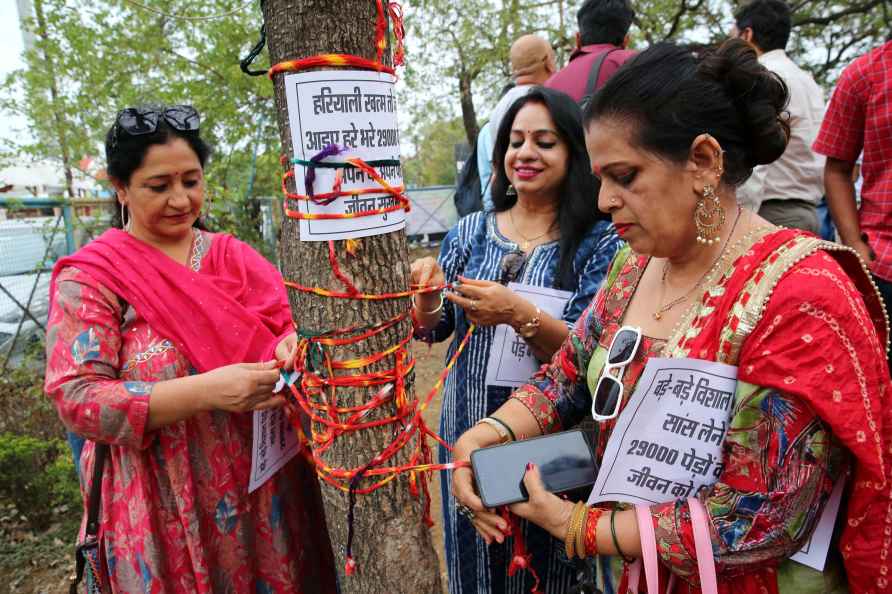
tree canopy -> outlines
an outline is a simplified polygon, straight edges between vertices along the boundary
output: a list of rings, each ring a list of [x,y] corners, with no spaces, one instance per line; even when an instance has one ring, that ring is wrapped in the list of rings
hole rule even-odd
[[[26,67],[9,75],[0,94],[0,109],[24,116],[29,133],[5,140],[14,154],[53,159],[69,170],[84,156],[102,156],[102,138],[120,107],[148,103],[192,103],[202,113],[202,133],[217,150],[208,171],[209,195],[216,206],[226,205],[228,214],[248,211],[247,197],[276,195],[280,183],[279,144],[274,123],[272,86],[266,77],[249,77],[240,71],[239,61],[256,42],[262,20],[258,2],[247,4],[242,0],[157,0],[141,3],[131,0],[33,0],[35,15],[27,25],[35,32],[36,46],[24,55]],[[460,128],[470,142],[508,80],[508,52],[511,42],[522,33],[537,32],[550,39],[562,64],[573,48],[579,0],[418,0],[406,3],[407,66],[401,73],[401,121],[405,137],[415,141],[406,151],[408,184],[443,183],[454,171],[452,152]],[[789,50],[829,91],[843,66],[856,56],[883,42],[892,22],[891,0],[792,0],[795,27]],[[706,43],[723,40],[732,22],[737,0],[638,0],[633,3],[638,15],[631,31],[636,49],[666,39]],[[230,216],[227,225],[242,226],[244,217]],[[268,64],[265,51],[257,62]]]

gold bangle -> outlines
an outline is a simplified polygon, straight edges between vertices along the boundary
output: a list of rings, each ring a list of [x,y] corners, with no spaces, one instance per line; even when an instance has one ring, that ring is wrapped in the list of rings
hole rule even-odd
[[[584,543],[585,528],[590,510],[587,505],[583,504],[582,512],[580,515],[580,521],[578,524],[575,541],[576,554],[581,559],[585,559],[585,541]]]
[[[565,537],[565,548],[568,559],[573,559],[576,554],[575,548],[576,546],[576,534],[580,508],[584,508],[585,504],[582,502],[576,502],[569,521],[567,533]]]

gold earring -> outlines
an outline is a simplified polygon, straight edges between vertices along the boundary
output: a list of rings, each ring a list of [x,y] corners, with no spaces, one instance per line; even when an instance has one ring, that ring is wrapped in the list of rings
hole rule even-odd
[[[694,220],[697,231],[697,243],[708,244],[718,243],[720,236],[720,231],[725,222],[725,213],[718,196],[711,184],[706,184],[703,189],[703,193],[699,198],[694,213]]]

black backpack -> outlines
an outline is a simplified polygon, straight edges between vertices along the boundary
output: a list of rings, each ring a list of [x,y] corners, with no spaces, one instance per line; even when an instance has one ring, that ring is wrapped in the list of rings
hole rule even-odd
[[[584,94],[578,103],[584,115],[596,91],[596,87],[603,64],[609,54],[617,50],[619,48],[613,48],[603,53],[594,61],[588,77]]]
[[[469,214],[483,209],[481,181],[477,164],[477,144],[476,139],[470,155],[464,164],[458,176],[454,198],[454,204],[459,217],[463,217]]]

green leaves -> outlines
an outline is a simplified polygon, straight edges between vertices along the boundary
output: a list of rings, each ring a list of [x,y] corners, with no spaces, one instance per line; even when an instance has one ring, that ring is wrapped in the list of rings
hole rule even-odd
[[[217,209],[246,198],[255,146],[259,156],[257,178],[251,194],[272,196],[278,193],[278,155],[281,149],[273,117],[272,84],[264,77],[248,77],[240,72],[239,59],[256,40],[262,20],[258,4],[217,20],[191,21],[163,17],[121,0],[35,0],[35,8],[42,10],[45,27],[39,27],[35,18],[29,24],[37,39],[37,46],[24,56],[26,67],[12,74],[0,92],[0,108],[25,116],[31,137],[2,139],[20,156],[63,161],[63,145],[67,145],[71,167],[86,155],[104,157],[104,137],[120,108],[146,103],[191,103],[202,113],[202,134],[216,150],[206,173]],[[231,11],[245,3],[241,0],[153,0],[150,7],[169,14],[210,15]],[[57,93],[55,101],[50,90],[55,86]]]

